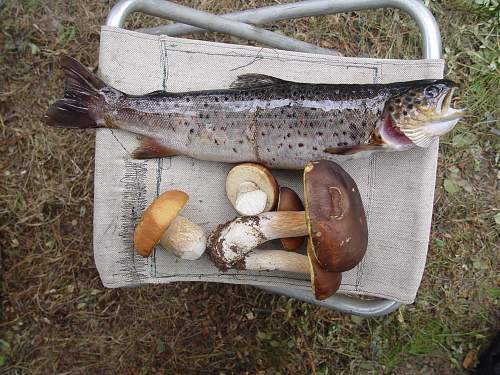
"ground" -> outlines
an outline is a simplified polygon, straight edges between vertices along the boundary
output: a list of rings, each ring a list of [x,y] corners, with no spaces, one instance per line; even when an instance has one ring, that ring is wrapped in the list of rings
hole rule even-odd
[[[427,266],[415,304],[406,306],[384,318],[362,319],[269,294],[251,287],[191,283],[112,290],[103,288],[92,259],[93,132],[78,132],[44,128],[41,118],[49,103],[62,94],[62,76],[55,61],[64,52],[95,68],[98,60],[99,28],[113,3],[103,0],[74,1],[0,0],[0,243],[2,267],[0,341],[0,372],[12,374],[151,374],[156,373],[265,374],[460,374],[475,366],[475,357],[500,328],[500,283],[498,237],[500,222],[498,193],[500,68],[499,7],[496,0],[426,0],[440,23],[447,66],[446,76],[460,83],[458,105],[468,108],[468,116],[441,143],[432,232]],[[352,13],[277,23],[271,29],[326,47],[338,49],[346,55],[403,58],[419,57],[420,38],[413,21],[397,10]],[[191,0],[182,3],[218,13],[275,3],[271,1]],[[130,28],[158,24],[158,20],[136,15],[126,25]],[[242,43],[238,39],[207,33],[206,39]]]

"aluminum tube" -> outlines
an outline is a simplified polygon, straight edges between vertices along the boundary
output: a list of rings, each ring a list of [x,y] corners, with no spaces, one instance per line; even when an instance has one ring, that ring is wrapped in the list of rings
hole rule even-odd
[[[220,32],[265,44],[279,49],[322,54],[339,55],[336,51],[320,47],[288,37],[244,23],[228,19],[167,1],[157,0],[123,0],[115,5],[108,15],[106,25],[110,26],[121,27],[129,14],[139,11],[147,14],[190,24],[211,31]]]
[[[441,59],[441,38],[439,28],[432,14],[420,0],[311,0],[295,3],[277,5],[227,14],[221,17],[233,20],[257,24],[280,20],[359,10],[382,8],[397,8],[406,12],[414,19],[422,34],[422,57],[428,59]],[[136,11],[142,11],[144,4],[154,0],[122,0],[112,9],[108,16],[106,25],[121,27],[124,21],[129,14]],[[175,24],[143,30],[155,34],[166,34],[172,36],[176,36],[188,33],[203,31],[203,28],[182,24]],[[309,50],[304,52],[312,52],[309,47],[303,46]],[[153,9],[155,16],[159,9]],[[170,20],[175,18],[167,15]],[[167,2],[158,2],[162,5]],[[265,40],[261,43],[268,44]]]
[[[362,316],[365,317],[374,317],[386,315],[394,311],[400,307],[401,303],[391,300],[379,299],[369,300],[352,297],[338,293],[323,301],[317,301],[310,291],[306,295],[302,292],[280,287],[275,287],[259,286],[257,287],[273,293],[279,294],[330,309],[335,309],[344,313]]]

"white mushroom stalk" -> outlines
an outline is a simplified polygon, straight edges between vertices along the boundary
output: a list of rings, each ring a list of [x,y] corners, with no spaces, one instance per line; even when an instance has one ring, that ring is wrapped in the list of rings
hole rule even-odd
[[[265,271],[279,271],[310,275],[310,265],[307,256],[293,252],[282,250],[258,250],[254,249],[249,252],[236,264],[236,268],[244,270]]]
[[[210,235],[207,242],[207,247],[211,248],[211,257],[218,267],[222,269],[227,269],[233,267],[247,255],[252,250],[256,248],[261,244],[274,239],[304,236],[308,234],[308,230],[304,211],[287,211],[283,212],[268,212],[258,215],[241,217],[220,226],[214,231]]]
[[[277,212],[288,211],[304,211],[304,207],[300,198],[293,190],[287,187],[282,186],[279,190],[279,195],[277,207]],[[281,242],[285,250],[290,251],[295,251],[300,248],[304,241],[306,237],[292,237],[290,238],[281,238]]]
[[[232,168],[229,172],[226,179],[226,193],[229,200],[238,213],[245,216],[252,215],[256,215],[265,212],[271,211],[275,208],[278,198],[278,185],[275,179],[269,170],[265,167],[261,165],[253,163],[243,163]]]
[[[170,224],[169,226],[162,236],[159,243],[165,249],[170,251],[179,258],[189,260],[195,260],[201,257],[205,251],[206,241],[206,236],[204,231],[201,227],[182,216],[177,216]]]
[[[240,184],[237,194],[236,200],[234,206],[237,212],[244,215],[255,215],[264,212],[267,202],[268,198],[266,192],[260,190],[258,186],[254,182],[247,181]]]

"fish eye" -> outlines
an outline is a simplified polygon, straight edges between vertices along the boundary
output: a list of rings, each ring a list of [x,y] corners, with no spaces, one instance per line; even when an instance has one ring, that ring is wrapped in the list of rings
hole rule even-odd
[[[436,86],[436,85],[432,85],[426,88],[425,87],[424,93],[426,97],[433,98],[437,97],[440,91],[439,87]]]

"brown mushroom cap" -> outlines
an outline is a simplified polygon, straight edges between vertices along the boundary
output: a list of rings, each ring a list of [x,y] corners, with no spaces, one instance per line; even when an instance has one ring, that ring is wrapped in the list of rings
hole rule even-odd
[[[295,191],[287,187],[279,187],[279,197],[277,207],[277,211],[303,211],[304,207],[300,198],[295,192]],[[301,236],[302,237],[296,237],[282,238],[281,241],[284,248],[289,251],[295,251],[303,244],[305,237]]]
[[[134,234],[134,247],[141,256],[148,257],[154,247],[160,240],[163,234],[187,202],[189,197],[186,193],[176,190],[172,190],[163,193],[153,201],[143,214],[141,220],[136,227]]]
[[[226,193],[228,198],[234,207],[238,196],[239,189],[241,184],[247,182],[252,182],[261,190],[267,194],[267,201],[263,212],[267,212],[273,210],[276,206],[278,199],[278,185],[274,177],[268,169],[260,164],[250,163],[243,163],[232,168],[229,172],[226,179]]]
[[[313,291],[316,299],[319,300],[324,300],[331,296],[337,291],[340,286],[342,278],[342,274],[339,272],[331,272],[322,268],[318,262],[312,249],[312,243],[309,237],[307,250],[310,267],[310,274]]]
[[[358,264],[366,252],[368,237],[368,229],[363,204],[357,187],[353,179],[337,164],[331,161],[324,160],[307,163],[304,170],[304,198],[306,210],[306,219],[311,240],[311,248],[320,266],[331,272],[341,272],[349,270]]]

